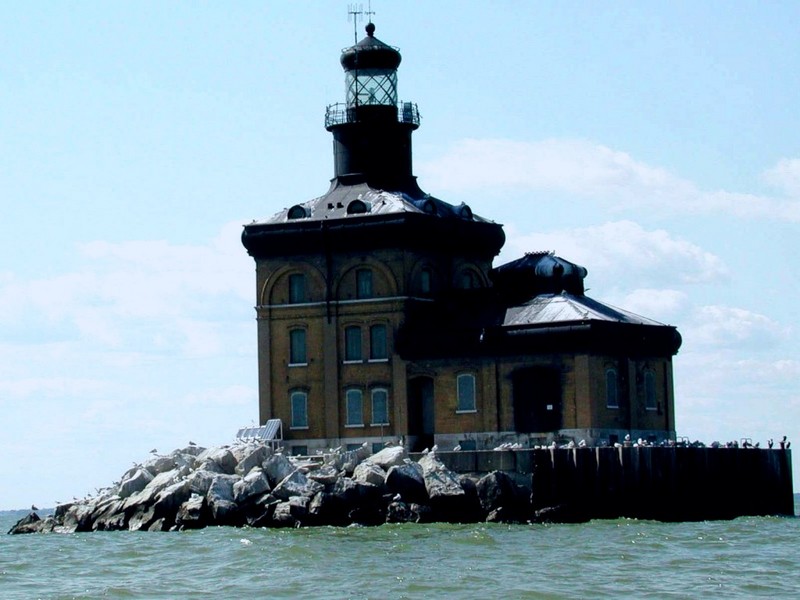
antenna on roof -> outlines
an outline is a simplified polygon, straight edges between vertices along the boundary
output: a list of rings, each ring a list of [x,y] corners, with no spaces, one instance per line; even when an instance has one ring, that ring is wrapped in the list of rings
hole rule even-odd
[[[368,0],[368,8],[365,12],[364,14],[368,15],[367,16],[368,23],[372,22],[372,15],[373,15],[377,14],[375,12],[371,10],[371,0]]]
[[[352,21],[354,28],[354,44],[357,44],[358,41],[357,36],[357,23],[363,21],[363,15],[366,13],[363,9],[363,4],[348,4],[348,22]],[[368,5],[367,14],[372,14]]]

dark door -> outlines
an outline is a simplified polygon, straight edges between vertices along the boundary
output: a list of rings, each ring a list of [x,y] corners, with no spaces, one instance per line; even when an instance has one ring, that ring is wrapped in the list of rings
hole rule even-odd
[[[528,433],[550,432],[560,429],[562,425],[561,388],[561,377],[560,370],[554,368],[540,367],[532,367],[516,371],[512,376],[514,414],[515,428],[517,432]]]
[[[434,387],[432,378],[423,376],[410,379],[408,386],[408,432],[409,436],[416,439],[411,440],[411,451],[420,451],[433,445],[434,433]]]

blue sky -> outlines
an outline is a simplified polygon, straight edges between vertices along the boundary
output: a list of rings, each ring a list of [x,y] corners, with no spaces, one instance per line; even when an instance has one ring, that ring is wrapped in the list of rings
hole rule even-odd
[[[254,263],[238,242],[242,224],[324,193],[333,170],[330,135],[323,129],[324,106],[345,99],[339,52],[354,41],[345,3],[228,2],[5,3],[0,8],[0,375],[0,510],[65,501],[110,483],[153,447],[166,452],[192,440],[207,445],[228,442],[239,427],[257,419],[257,391]],[[800,425],[797,234],[800,217],[800,58],[795,37],[800,5],[792,2],[376,2],[376,37],[401,48],[400,97],[418,103],[423,119],[414,139],[415,170],[423,190],[505,224],[508,241],[498,263],[532,250],[549,250],[588,267],[588,295],[678,327],[685,341],[675,363],[677,433],[704,441],[796,436]]]

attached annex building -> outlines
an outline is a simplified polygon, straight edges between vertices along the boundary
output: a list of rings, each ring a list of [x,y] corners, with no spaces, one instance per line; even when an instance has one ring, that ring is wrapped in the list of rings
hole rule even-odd
[[[593,300],[584,294],[585,269],[550,253],[531,253],[494,269],[491,264],[506,240],[501,225],[473,214],[468,205],[453,206],[420,190],[412,171],[412,133],[421,123],[416,104],[397,100],[397,68],[402,60],[398,50],[379,41],[370,22],[366,37],[340,55],[346,78],[346,103],[328,106],[324,126],[333,134],[334,176],[326,194],[245,226],[241,240],[256,264],[260,423],[280,417],[287,447],[299,454],[341,445],[381,444],[400,440],[413,451],[432,446],[484,449],[509,441],[530,445],[570,439],[612,443],[626,434],[655,440],[675,436],[672,360],[682,342],[676,329]]]

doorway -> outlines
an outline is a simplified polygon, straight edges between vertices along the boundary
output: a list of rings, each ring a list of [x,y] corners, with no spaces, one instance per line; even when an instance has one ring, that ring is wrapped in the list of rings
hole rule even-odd
[[[434,383],[432,377],[421,376],[409,379],[408,388],[408,432],[411,452],[418,452],[426,448],[431,448],[434,441]]]
[[[515,431],[522,433],[539,433],[555,431],[562,428],[562,401],[561,376],[560,369],[549,367],[530,367],[517,370],[512,375],[513,402]]]

